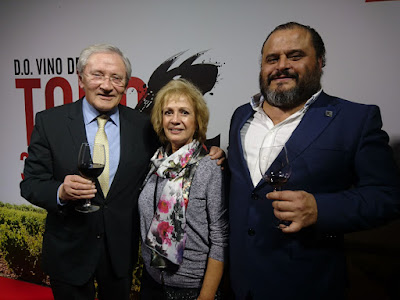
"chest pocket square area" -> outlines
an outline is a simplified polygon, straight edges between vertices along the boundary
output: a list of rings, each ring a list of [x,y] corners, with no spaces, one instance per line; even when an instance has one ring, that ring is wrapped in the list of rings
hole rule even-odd
[[[333,111],[326,110],[325,113],[326,116],[328,117],[332,117],[333,115]]]

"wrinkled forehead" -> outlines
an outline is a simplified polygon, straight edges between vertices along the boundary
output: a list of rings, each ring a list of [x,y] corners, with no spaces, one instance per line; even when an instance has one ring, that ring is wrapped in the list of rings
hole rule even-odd
[[[88,58],[87,63],[84,68],[90,67],[91,68],[104,68],[117,69],[123,72],[127,71],[126,70],[126,67],[124,62],[122,58],[118,53],[112,52],[96,52],[91,54]]]

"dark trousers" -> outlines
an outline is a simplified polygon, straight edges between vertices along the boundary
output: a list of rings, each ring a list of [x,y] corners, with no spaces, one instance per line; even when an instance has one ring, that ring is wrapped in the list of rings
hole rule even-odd
[[[55,300],[91,300],[95,299],[95,290],[94,279],[98,284],[98,300],[130,300],[130,293],[132,282],[132,276],[120,278],[115,276],[111,263],[109,254],[104,240],[99,261],[95,273],[85,285],[77,286],[73,285],[50,278],[51,286]]]
[[[161,300],[165,299],[164,293],[162,285],[161,285],[154,280],[148,273],[145,268],[145,266],[143,266],[143,270],[141,282],[140,297],[141,300]]]

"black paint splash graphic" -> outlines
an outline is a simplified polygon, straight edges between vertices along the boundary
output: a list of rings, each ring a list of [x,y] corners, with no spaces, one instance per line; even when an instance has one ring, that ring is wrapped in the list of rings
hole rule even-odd
[[[186,52],[186,51],[179,52],[162,63],[153,73],[150,78],[148,83],[147,94],[145,98],[141,99],[135,108],[142,112],[150,113],[153,106],[153,103],[155,96],[160,89],[171,80],[175,78],[183,78],[189,80],[194,84],[202,91],[203,95],[212,90],[217,82],[218,74],[218,68],[220,65],[216,63],[208,63],[204,62],[197,64],[193,64],[196,60],[208,50],[199,52],[187,59],[175,68],[170,68],[178,58]],[[206,141],[208,146],[214,145],[219,146],[220,144],[220,135]]]

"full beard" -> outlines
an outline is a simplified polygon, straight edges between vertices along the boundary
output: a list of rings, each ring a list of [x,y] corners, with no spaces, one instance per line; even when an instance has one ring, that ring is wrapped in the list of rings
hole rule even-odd
[[[321,85],[320,81],[322,74],[317,65],[315,68],[308,72],[303,79],[299,81],[298,74],[289,72],[288,69],[268,77],[268,80],[264,80],[260,71],[259,79],[260,89],[265,100],[271,105],[286,110],[295,108],[306,102],[314,94],[321,89]],[[270,82],[276,77],[280,76],[283,75],[288,76],[295,79],[297,83],[296,86],[288,90],[281,90],[279,85],[275,90],[270,90]]]

